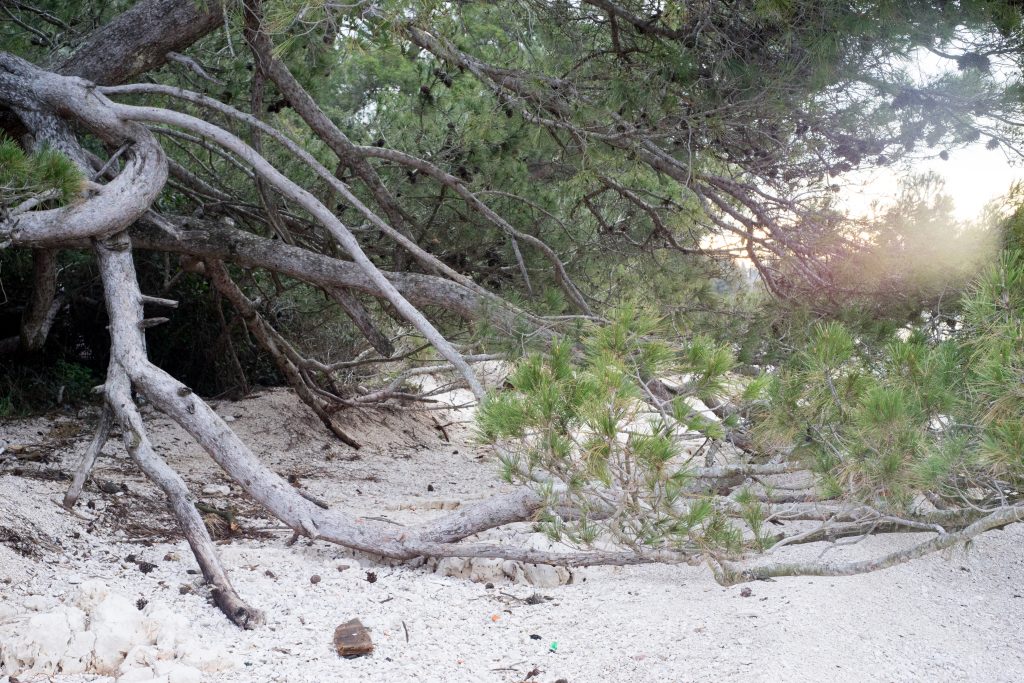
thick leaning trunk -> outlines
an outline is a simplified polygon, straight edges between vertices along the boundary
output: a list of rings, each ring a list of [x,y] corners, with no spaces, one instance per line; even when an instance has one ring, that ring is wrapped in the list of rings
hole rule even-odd
[[[338,305],[361,332],[373,348],[384,358],[388,358],[394,355],[395,349],[391,341],[379,328],[374,322],[370,313],[362,303],[349,288],[338,287],[329,289],[328,294]]]
[[[169,53],[183,50],[214,30],[224,21],[224,4],[218,0],[141,0],[126,11],[92,33],[77,50],[55,70],[62,74],[79,77],[100,85],[111,85],[125,82],[166,63]]]
[[[193,0],[142,0],[104,26],[94,31],[72,55],[59,64],[55,70],[63,75],[80,77],[102,85],[118,84],[166,63],[167,53],[184,49],[213,30],[223,19],[223,6],[217,0],[199,4]],[[35,269],[32,296],[22,323],[18,344],[22,350],[31,352],[41,350],[63,303],[57,292],[56,251],[37,249],[33,255]],[[71,157],[75,158],[74,150],[65,149]],[[48,143],[53,144],[53,136],[49,136]],[[58,144],[59,149],[67,146]]]
[[[250,268],[260,268],[279,273],[328,290],[341,287],[384,299],[384,293],[354,262],[341,260],[303,248],[264,238],[213,221],[189,218],[174,221],[179,233],[174,237],[147,221],[139,222],[132,230],[133,243],[139,248],[188,255],[202,260],[215,259]],[[487,321],[501,332],[510,335],[526,332],[546,338],[554,334],[527,313],[507,305],[501,306],[493,304],[490,298],[450,280],[426,274],[402,272],[384,272],[385,276],[406,299],[418,307],[434,306],[456,315],[469,322]]]

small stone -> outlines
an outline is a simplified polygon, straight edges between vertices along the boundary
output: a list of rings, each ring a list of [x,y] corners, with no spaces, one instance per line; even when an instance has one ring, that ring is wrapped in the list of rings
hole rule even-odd
[[[370,571],[366,571],[366,581],[370,583],[375,583],[378,579],[377,573]]]
[[[740,592],[740,596],[743,597],[750,597],[753,595],[752,591],[750,587],[743,587]]]
[[[226,415],[222,417],[222,418],[224,422],[229,423],[236,421],[238,419],[234,416],[228,415]]]
[[[335,631],[333,640],[335,648],[340,657],[351,658],[368,655],[373,652],[374,647],[368,631],[357,617],[338,626]]]
[[[339,564],[337,567],[337,571],[341,572],[346,570],[350,568],[350,565],[346,564]]]
[[[312,575],[310,578],[310,583],[315,585],[316,584],[320,583],[321,579],[322,578],[318,575]]]
[[[229,495],[231,491],[229,486],[225,485],[209,484],[202,488],[202,493],[205,495]]]

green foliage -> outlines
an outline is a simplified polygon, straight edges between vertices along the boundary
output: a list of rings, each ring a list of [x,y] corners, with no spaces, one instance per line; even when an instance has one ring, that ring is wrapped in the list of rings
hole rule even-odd
[[[1002,498],[1006,487],[1017,489],[1024,481],[1024,268],[1022,252],[1006,251],[973,282],[957,304],[961,313],[953,331],[936,331],[926,317],[880,345],[859,343],[846,327],[834,322],[819,325],[806,348],[769,379],[758,383],[762,402],[756,417],[756,435],[766,448],[793,448],[810,462],[819,475],[822,491],[898,508],[908,506],[925,491],[961,502],[968,488],[976,495]]]
[[[63,154],[48,148],[27,155],[15,141],[0,135],[0,209],[10,209],[29,199],[38,198],[44,201],[51,199],[64,203],[72,202],[81,192],[83,182],[82,174],[75,164]]]
[[[734,550],[743,544],[742,532],[734,528],[715,507],[691,492],[692,479],[678,440],[682,431],[693,430],[710,437],[722,436],[722,425],[700,416],[685,402],[687,397],[718,389],[735,362],[729,349],[700,336],[675,347],[656,335],[663,321],[630,304],[614,311],[608,324],[591,327],[577,345],[564,340],[554,343],[546,353],[533,353],[522,360],[506,380],[511,389],[490,394],[477,412],[477,428],[481,439],[498,444],[504,479],[537,485],[548,504],[540,524],[551,537],[587,545],[603,534],[631,547],[712,548]],[[666,406],[665,416],[651,410],[647,381],[668,375],[686,376],[686,391]],[[560,519],[556,508],[567,499],[586,511],[580,520]],[[610,516],[593,507],[597,499],[615,506],[617,514]]]
[[[75,403],[83,401],[90,395],[92,390],[99,382],[90,368],[80,364],[63,360],[57,360],[55,368],[55,375],[63,390],[64,397],[69,401]]]

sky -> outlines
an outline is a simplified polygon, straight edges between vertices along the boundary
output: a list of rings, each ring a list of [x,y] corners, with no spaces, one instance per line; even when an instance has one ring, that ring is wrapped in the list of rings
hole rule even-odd
[[[898,196],[900,179],[910,175],[933,171],[945,179],[945,192],[954,200],[954,217],[964,222],[980,218],[985,207],[989,202],[1006,194],[1014,182],[1024,180],[1024,167],[1019,159],[1014,167],[1002,149],[987,150],[983,140],[964,148],[949,150],[949,160],[943,160],[938,157],[939,149],[934,149],[931,157],[914,159],[902,165],[846,174],[842,180],[840,198],[852,215],[860,217],[870,216],[872,202],[891,203]],[[930,79],[956,69],[952,62],[923,49],[918,49],[903,64],[907,75],[923,86]],[[994,74],[1006,71],[1007,78],[1012,78],[1016,67],[993,61]]]
[[[1002,150],[986,150],[983,144],[979,143],[959,150],[951,150],[949,159],[944,161],[938,157],[912,160],[906,166],[888,167],[852,173],[844,177],[839,197],[852,215],[865,217],[870,215],[873,202],[884,204],[893,202],[899,194],[899,180],[912,174],[933,171],[945,179],[945,193],[954,198],[954,216],[961,221],[969,221],[979,218],[988,203],[1006,194],[1014,182],[1024,180],[1024,166],[1012,165]]]

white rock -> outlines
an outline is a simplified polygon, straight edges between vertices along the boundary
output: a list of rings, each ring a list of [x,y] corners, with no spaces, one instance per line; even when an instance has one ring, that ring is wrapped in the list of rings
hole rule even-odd
[[[546,565],[541,565],[525,564],[523,570],[523,577],[526,583],[539,587],[549,588],[569,583],[571,576],[568,570],[563,567],[557,567]]]
[[[55,606],[56,602],[53,598],[41,595],[28,595],[21,601],[25,609],[40,612],[46,611]]]
[[[167,604],[157,601],[148,604],[143,613],[146,618],[145,622],[149,641],[162,651],[168,650],[173,651],[182,643],[190,639],[190,627],[188,619],[179,612],[172,610]]]
[[[175,651],[180,663],[191,666],[206,672],[213,672],[229,670],[241,666],[239,658],[215,646],[211,646],[197,640],[193,639],[181,644]]]
[[[208,484],[202,488],[202,493],[205,495],[229,495],[231,491],[229,486],[225,485]]]
[[[82,582],[72,600],[75,605],[86,612],[90,612],[98,605],[110,595],[109,588],[100,580],[92,579]]]
[[[696,412],[703,418],[712,422],[721,422],[720,418],[702,401],[695,397],[685,397],[683,400]]]
[[[435,571],[439,575],[461,578],[465,578],[469,575],[470,569],[470,563],[467,558],[447,557],[438,561]]]
[[[72,635],[67,617],[62,610],[49,613],[36,614],[26,619],[20,624],[16,625],[10,637],[4,637],[0,646],[0,660],[9,672],[14,675],[30,669],[42,673],[55,673],[58,664],[65,652]]]
[[[16,607],[13,603],[7,602],[0,602],[0,624],[9,621],[22,614],[22,610]]]
[[[61,673],[68,674],[85,673],[91,664],[95,642],[95,635],[90,631],[79,631],[74,633],[59,663]]]
[[[158,662],[156,669],[157,673],[167,677],[169,683],[201,683],[203,675],[199,669],[179,662]]]
[[[507,560],[502,563],[502,570],[504,575],[510,580],[515,583],[526,583],[526,580],[523,574],[523,564],[515,561]]]
[[[136,645],[128,652],[118,668],[120,673],[125,674],[134,669],[145,668],[152,668],[157,660],[157,649],[149,645]]]
[[[93,612],[91,628],[96,637],[94,660],[94,667],[98,673],[111,673],[115,672],[135,645],[149,644],[149,637],[146,630],[143,616],[129,599],[121,595],[114,594],[109,596],[98,605]]]
[[[123,674],[116,679],[116,683],[149,683],[159,680],[152,669],[148,667],[141,667],[132,669]],[[166,681],[166,677],[162,680]]]
[[[492,581],[504,579],[503,568],[503,560],[499,559],[483,558],[472,560],[469,578],[471,581],[479,583],[494,582]]]

